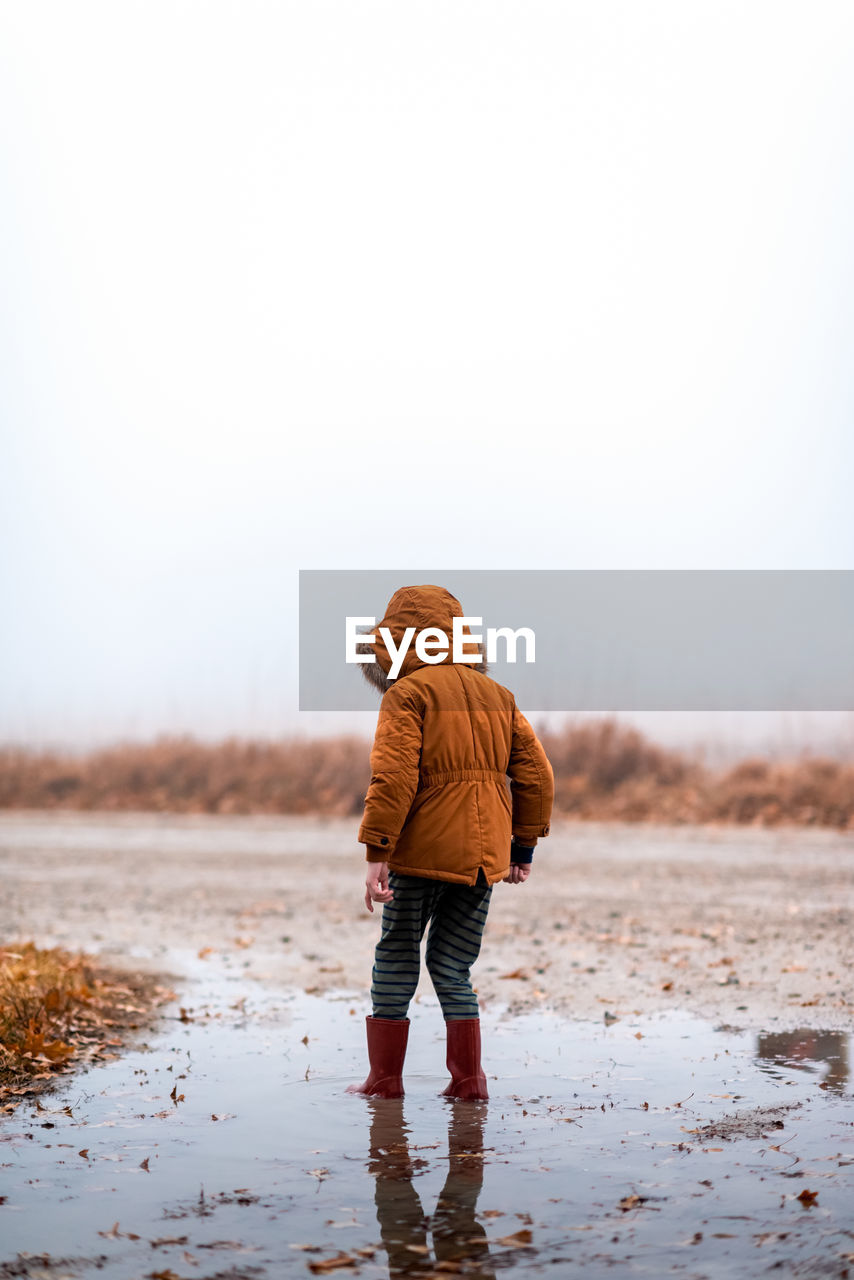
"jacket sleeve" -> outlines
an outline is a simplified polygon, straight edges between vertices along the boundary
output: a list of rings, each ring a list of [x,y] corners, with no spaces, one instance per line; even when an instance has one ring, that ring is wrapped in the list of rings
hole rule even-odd
[[[423,707],[417,694],[404,680],[393,685],[384,695],[370,757],[371,775],[358,840],[367,845],[366,857],[368,861],[386,860],[393,854],[418,787],[422,741]]]
[[[536,845],[538,837],[548,835],[554,795],[554,780],[552,768],[543,748],[530,723],[514,705],[511,753],[507,772],[511,781],[512,807],[512,834],[520,845],[531,847]]]

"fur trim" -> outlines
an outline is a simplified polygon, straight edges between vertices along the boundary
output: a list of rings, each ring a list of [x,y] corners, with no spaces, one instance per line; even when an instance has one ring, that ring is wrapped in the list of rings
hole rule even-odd
[[[373,662],[360,664],[362,675],[371,686],[383,694],[398,681],[390,679],[377,660]],[[485,659],[481,658],[479,662],[462,664],[484,674],[488,674],[488,665]],[[356,654],[374,654],[374,647],[366,642],[356,642]]]

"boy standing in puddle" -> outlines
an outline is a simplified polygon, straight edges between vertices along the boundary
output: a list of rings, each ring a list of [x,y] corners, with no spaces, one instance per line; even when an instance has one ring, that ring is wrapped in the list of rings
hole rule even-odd
[[[370,1072],[364,1083],[347,1090],[373,1096],[400,1097],[409,1026],[408,1009],[419,979],[421,941],[427,928],[426,963],[446,1021],[448,1068],[452,1078],[443,1096],[472,1100],[489,1098],[481,1060],[479,1011],[469,972],[478,955],[494,883],[522,884],[529,877],[536,840],[548,834],[554,791],[552,768],[532,727],[516,707],[512,693],[486,675],[484,660],[456,661],[450,648],[429,664],[410,646],[395,681],[387,677],[393,661],[380,632],[385,627],[398,653],[408,629],[436,629],[451,637],[454,617],[464,617],[460,603],[439,586],[411,586],[396,591],[370,640],[361,642],[359,652],[375,656],[361,670],[384,693],[370,759],[372,775],[358,838],[367,848],[366,906],[383,903],[382,933],[376,948],[371,991],[373,1011],[366,1021]]]

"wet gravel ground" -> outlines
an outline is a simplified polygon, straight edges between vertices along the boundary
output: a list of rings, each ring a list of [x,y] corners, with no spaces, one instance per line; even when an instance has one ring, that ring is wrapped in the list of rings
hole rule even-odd
[[[132,1277],[403,1276],[543,1274],[726,1276],[845,1276],[854,1265],[854,1108],[852,1104],[851,910],[854,839],[826,833],[566,826],[544,843],[527,886],[497,886],[479,969],[489,1104],[452,1104],[436,1096],[446,1081],[441,1013],[427,984],[414,1004],[402,1103],[347,1096],[345,1084],[364,1075],[364,1017],[371,956],[380,920],[360,902],[363,866],[351,822],[132,815],[2,814],[0,818],[0,937],[97,950],[106,958],[168,975],[177,997],[137,1049],[78,1075],[0,1122],[0,1277]]]
[[[711,1020],[724,1018],[753,1026],[851,1028],[854,1022],[854,835],[807,829],[680,828],[605,824],[555,824],[552,835],[538,845],[532,877],[524,886],[496,885],[476,979],[483,1007],[496,1002],[518,1012],[542,1007],[580,1018],[680,1010]],[[187,946],[223,957],[251,978],[316,994],[336,988],[367,992],[380,914],[368,915],[363,902],[364,848],[355,842],[357,821],[290,818],[0,812],[0,936],[97,950],[114,959],[161,969],[171,947]],[[425,974],[420,991],[431,991]]]

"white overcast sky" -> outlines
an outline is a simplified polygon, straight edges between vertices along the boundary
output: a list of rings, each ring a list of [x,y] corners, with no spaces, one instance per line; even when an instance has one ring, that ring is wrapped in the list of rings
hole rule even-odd
[[[851,515],[854,277],[854,7],[850,3],[465,0],[157,2],[11,0],[0,7],[0,538],[0,741],[82,744],[186,729],[202,736],[315,730],[331,724],[296,712],[297,569],[302,568],[494,568],[854,568]]]

